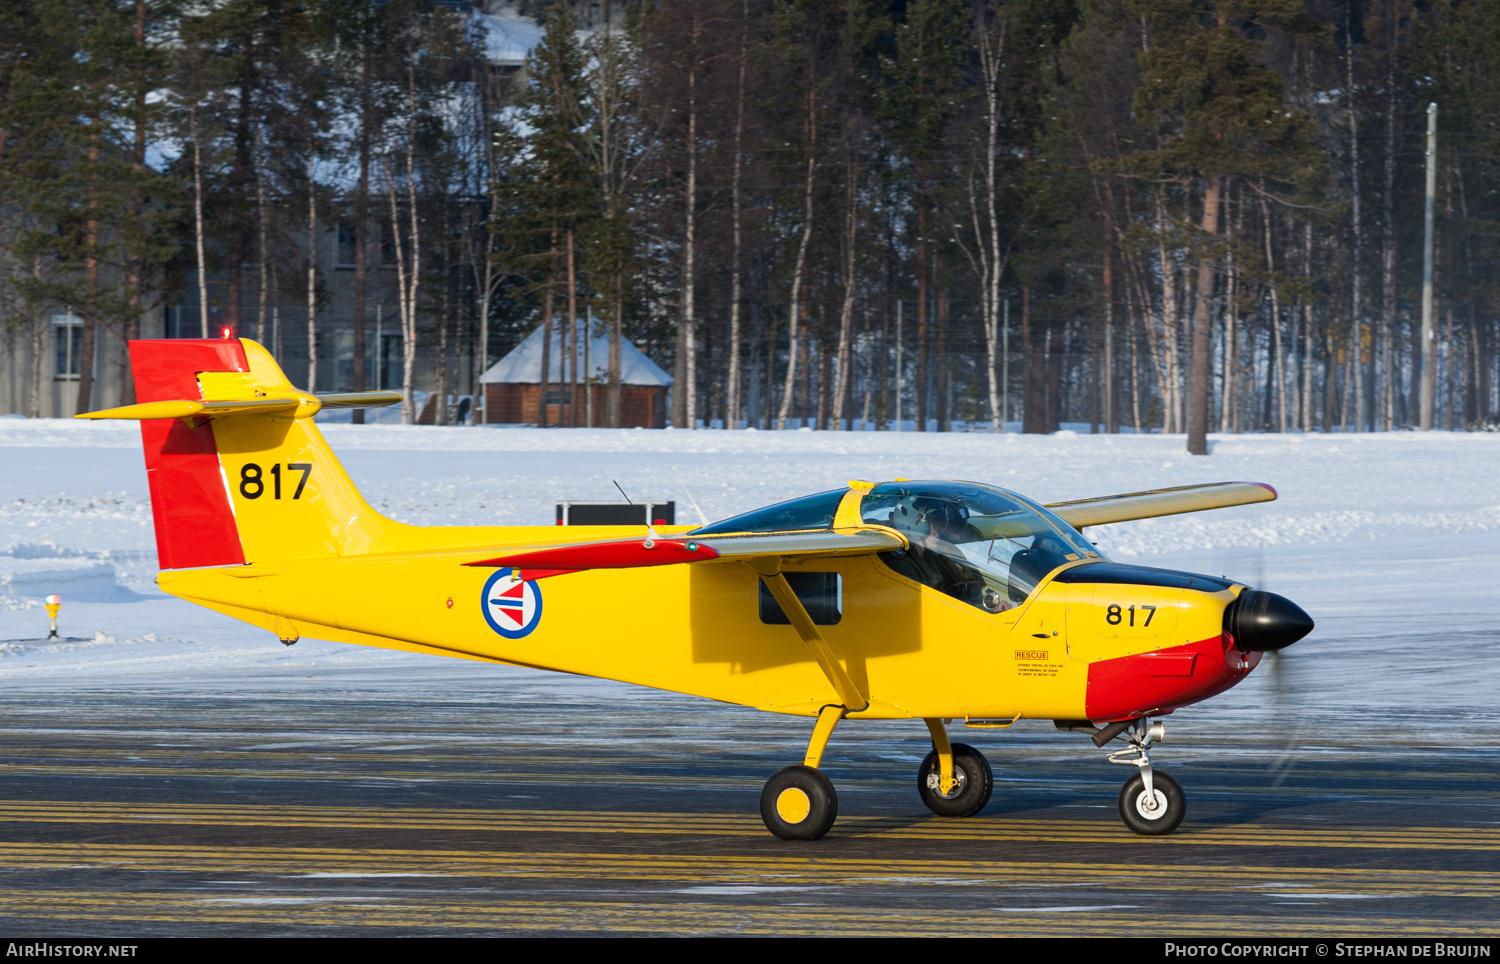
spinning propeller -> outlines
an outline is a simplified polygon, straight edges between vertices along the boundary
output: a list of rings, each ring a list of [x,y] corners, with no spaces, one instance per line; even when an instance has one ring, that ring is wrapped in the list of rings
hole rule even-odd
[[[1284,783],[1301,757],[1301,737],[1306,721],[1298,716],[1290,732],[1285,732],[1283,713],[1286,708],[1288,687],[1293,672],[1282,650],[1307,635],[1315,625],[1307,613],[1284,597],[1262,589],[1246,589],[1225,614],[1225,628],[1239,640],[1241,631],[1262,642],[1281,643],[1273,646],[1239,644],[1247,650],[1260,649],[1271,694],[1269,709],[1273,727],[1284,733],[1280,755],[1269,764],[1272,788],[1279,787]],[[1258,547],[1256,588],[1267,586],[1264,544]]]

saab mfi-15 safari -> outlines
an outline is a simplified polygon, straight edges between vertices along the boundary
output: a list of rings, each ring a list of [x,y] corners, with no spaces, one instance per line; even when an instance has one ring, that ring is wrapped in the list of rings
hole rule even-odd
[[[1273,500],[1270,486],[1232,481],[1045,505],[999,488],[967,481],[858,481],[700,527],[415,527],[385,518],[364,502],[312,419],[325,406],[367,407],[400,401],[392,392],[313,395],[294,388],[262,345],[230,338],[133,341],[130,347],[138,403],[83,417],[141,419],[163,590],[274,633],[288,644],[302,636],[574,673],[680,692],[815,721],[802,763],[775,772],[765,784],[759,806],[767,828],[782,839],[817,840],[835,823],[838,796],[819,766],[834,728],[842,720],[922,720],[933,744],[916,777],[921,800],[937,815],[968,817],[986,806],[993,773],[980,751],[949,739],[948,724],[998,727],[1036,718],[1089,735],[1099,748],[1122,741],[1108,759],[1135,767],[1119,796],[1120,817],[1137,834],[1169,834],[1182,820],[1186,802],[1178,782],[1152,766],[1150,748],[1164,736],[1160,717],[1231,688],[1254,669],[1265,653],[1294,643],[1313,628],[1311,618],[1288,599],[1231,580],[1109,562],[1080,532],[1088,526]],[[651,619],[625,619],[644,599],[657,600]]]

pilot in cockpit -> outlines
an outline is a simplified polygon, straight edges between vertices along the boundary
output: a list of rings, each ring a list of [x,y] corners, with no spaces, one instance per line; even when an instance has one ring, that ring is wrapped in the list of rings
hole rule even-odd
[[[984,537],[967,522],[965,507],[960,503],[929,497],[902,499],[892,510],[890,524],[907,535],[911,546],[907,556],[916,572],[909,575],[945,594],[977,606],[985,604],[985,580],[979,571],[967,563],[959,544],[980,541]]]

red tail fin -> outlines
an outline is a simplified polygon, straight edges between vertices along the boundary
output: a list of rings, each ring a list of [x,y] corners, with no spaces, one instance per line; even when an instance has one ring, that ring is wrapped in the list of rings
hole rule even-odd
[[[206,419],[191,429],[181,418],[142,420],[141,427],[160,569],[244,564],[245,560],[225,476],[221,467],[212,423]],[[203,398],[196,374],[202,372],[248,372],[249,365],[239,339],[132,340],[129,347],[138,402]]]

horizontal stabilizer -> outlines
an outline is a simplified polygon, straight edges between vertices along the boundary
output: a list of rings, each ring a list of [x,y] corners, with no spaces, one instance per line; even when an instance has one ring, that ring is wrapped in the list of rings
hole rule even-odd
[[[146,420],[168,418],[186,418],[200,415],[210,417],[251,412],[268,414],[274,412],[295,410],[302,403],[301,399],[293,397],[260,397],[247,399],[208,401],[192,400],[169,400],[149,402],[81,414],[74,417],[88,419],[117,419]]]
[[[1268,484],[1247,482],[1222,482],[1169,488],[1052,504],[1045,506],[1071,525],[1077,528],[1263,502],[1274,501],[1277,497],[1276,490]]]
[[[400,392],[390,391],[367,391],[363,392],[329,393],[315,395],[324,408],[368,408],[388,406],[401,403],[404,397]]]
[[[300,397],[274,396],[220,400],[161,400],[82,414],[74,417],[89,419],[123,419],[146,420],[167,418],[216,417],[234,414],[291,412],[302,406],[301,415],[312,415],[323,407],[342,408],[378,407],[400,403],[404,397],[399,392],[374,391],[368,392],[333,393]]]

